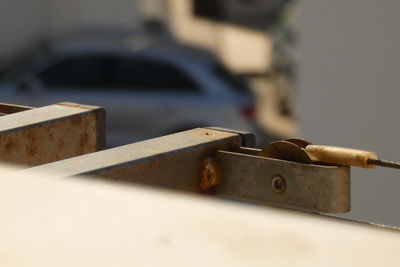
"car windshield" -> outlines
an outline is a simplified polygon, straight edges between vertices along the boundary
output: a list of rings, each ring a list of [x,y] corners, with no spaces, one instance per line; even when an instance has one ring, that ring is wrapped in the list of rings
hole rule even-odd
[[[248,84],[247,83],[242,77],[235,75],[229,71],[226,67],[219,63],[215,63],[212,67],[213,72],[233,89],[237,92],[242,93],[250,93],[250,89]]]

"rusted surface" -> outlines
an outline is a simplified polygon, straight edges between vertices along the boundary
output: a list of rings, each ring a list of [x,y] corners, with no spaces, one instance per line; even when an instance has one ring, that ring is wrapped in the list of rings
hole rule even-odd
[[[102,108],[94,107],[91,109],[76,107],[66,107],[58,104],[0,117],[0,160],[8,162],[30,166],[34,166],[97,151],[104,148],[104,132],[100,133],[99,131],[104,131],[105,112]]]
[[[203,160],[214,155],[217,151],[222,149],[229,150],[240,147],[242,143],[241,137],[237,134],[201,128],[153,139],[137,143],[90,154],[45,165],[30,169],[47,172],[59,172],[64,173],[60,176],[92,175],[114,180],[120,181],[137,183],[173,189],[183,190],[189,192],[200,192],[200,173],[202,168]]]
[[[58,177],[67,177],[81,175],[89,175],[113,180],[147,185],[196,193],[210,193],[220,197],[315,212],[335,213],[346,212],[350,207],[350,175],[348,167],[324,166],[298,163],[252,155],[259,155],[262,150],[243,148],[243,140],[240,135],[231,132],[199,128],[128,145],[60,161],[25,170],[23,172],[37,171],[41,172],[60,173]],[[248,154],[238,153],[232,151],[242,151]]]
[[[200,175],[200,188],[205,191],[209,190],[211,188],[219,185],[222,181],[223,176],[222,175],[222,171],[220,166],[218,162],[215,158],[210,157],[205,159],[204,159]]]

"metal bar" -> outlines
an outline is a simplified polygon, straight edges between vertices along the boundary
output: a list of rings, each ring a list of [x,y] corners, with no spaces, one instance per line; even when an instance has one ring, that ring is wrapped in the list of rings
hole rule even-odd
[[[251,148],[256,146],[256,140],[255,135],[249,132],[245,131],[241,131],[224,128],[218,127],[207,127],[207,129],[215,130],[220,131],[238,134],[241,136],[242,140],[242,146]]]
[[[0,160],[28,166],[34,166],[97,151],[104,148],[105,144],[105,113],[104,109],[94,106],[81,105],[72,103],[62,103],[38,108],[34,108],[0,117]],[[14,111],[18,108],[8,110],[8,112]]]
[[[62,173],[61,176],[92,175],[107,178],[114,180],[132,182],[181,190],[192,192],[200,192],[200,174],[204,158],[212,156],[219,150],[230,150],[242,146],[242,137],[238,134],[208,129],[199,128],[192,130],[115,148],[32,168],[26,171],[35,171],[57,173]]]
[[[315,212],[334,213],[342,213],[350,210],[350,168],[343,166],[327,166],[304,164],[238,153],[223,151],[219,151],[216,157],[221,166],[222,171],[224,178],[222,183],[213,190],[216,196],[289,208]]]
[[[206,192],[220,197],[234,199],[314,212],[334,213],[347,212],[350,207],[350,174],[349,167],[335,166],[324,166],[298,163],[255,156],[260,150],[241,147],[244,141],[243,135],[225,131],[200,128],[133,144],[78,157],[36,167],[25,171],[34,171],[58,173],[63,177],[82,175],[89,175],[121,181],[131,182],[173,189],[183,190],[187,192]],[[238,153],[229,151],[240,151],[248,153]]]

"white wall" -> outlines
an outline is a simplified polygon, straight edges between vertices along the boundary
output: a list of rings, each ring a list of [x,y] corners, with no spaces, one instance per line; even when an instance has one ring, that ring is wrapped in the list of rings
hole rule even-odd
[[[400,161],[400,127],[399,123],[400,111],[400,2],[392,0],[360,0],[354,1],[338,0],[334,1],[324,0],[317,1],[303,0],[300,3],[302,18],[300,29],[302,55],[300,63],[300,131],[302,136],[317,144],[327,144],[347,146],[376,151],[381,158]],[[400,225],[400,171],[380,168],[371,171],[355,168],[353,172],[353,211],[347,216],[375,222]]]

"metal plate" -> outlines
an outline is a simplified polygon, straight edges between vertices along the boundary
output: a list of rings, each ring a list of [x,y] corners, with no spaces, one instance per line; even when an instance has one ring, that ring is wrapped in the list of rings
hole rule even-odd
[[[350,167],[329,166],[325,166],[297,163],[280,160],[242,154],[233,152],[218,151],[217,158],[221,165],[223,176],[223,182],[213,190],[216,196],[289,208],[315,212],[328,213],[340,213],[349,211],[350,207]],[[272,182],[275,177],[280,177],[284,179],[285,186],[285,190],[279,193],[275,191],[272,186]]]

